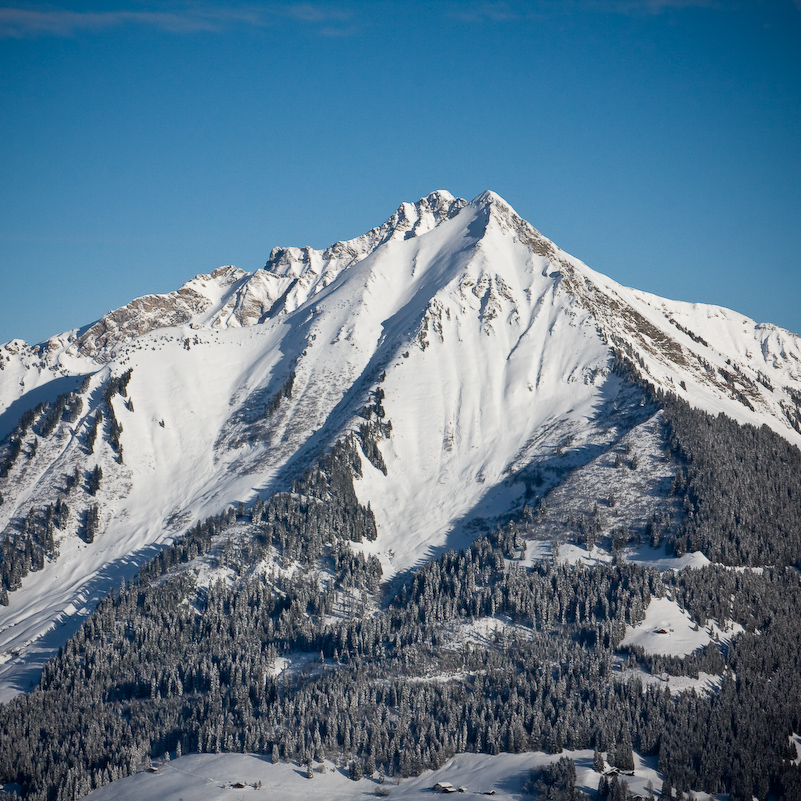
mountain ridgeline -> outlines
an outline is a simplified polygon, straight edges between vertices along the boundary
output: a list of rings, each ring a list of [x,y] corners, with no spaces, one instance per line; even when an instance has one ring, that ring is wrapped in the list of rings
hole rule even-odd
[[[75,799],[164,757],[196,752],[256,752],[311,768],[325,758],[347,765],[351,775],[413,776],[458,754],[594,749],[622,771],[634,768],[634,754],[657,757],[663,796],[701,790],[741,799],[801,796],[801,776],[792,737],[801,731],[801,432],[801,344],[796,336],[722,308],[669,301],[621,287],[560,250],[491,192],[467,202],[440,191],[400,210],[366,235],[325,249],[275,248],[265,268],[250,274],[229,267],[198,277],[173,294],[140,298],[97,322],[32,347],[17,340],[0,348],[0,650],[0,782],[35,801]],[[578,797],[572,763],[564,759],[525,786],[529,792]],[[600,793],[622,798],[625,787],[599,774]]]

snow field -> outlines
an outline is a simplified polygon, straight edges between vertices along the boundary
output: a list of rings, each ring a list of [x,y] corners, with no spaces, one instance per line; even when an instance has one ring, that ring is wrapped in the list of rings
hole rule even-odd
[[[714,639],[726,643],[743,630],[739,624],[727,622],[722,629],[712,620],[703,628],[698,626],[685,610],[681,609],[675,601],[669,597],[659,598],[653,597],[645,611],[645,619],[634,627],[626,626],[626,634],[620,646],[634,646],[643,648],[646,654],[660,654],[668,656],[685,656],[705,646]]]
[[[348,778],[347,767],[337,767],[326,761],[326,772],[306,779],[306,768],[292,763],[271,764],[269,759],[255,755],[233,754],[192,754],[161,765],[158,773],[140,773],[112,783],[88,795],[89,801],[148,801],[154,797],[164,801],[235,801],[241,799],[295,801],[320,798],[330,801],[345,801],[381,797],[406,801],[421,801],[432,797],[432,787],[439,782],[448,782],[467,791],[461,797],[485,797],[494,790],[493,798],[521,801],[532,796],[522,792],[522,786],[529,780],[530,772],[567,755],[575,761],[577,770],[577,787],[589,793],[597,791],[600,775],[592,770],[593,750],[582,750],[553,755],[540,753],[486,755],[458,754],[437,771],[426,771],[418,777],[399,780],[388,778],[383,786],[378,783],[377,775],[354,782]],[[624,776],[631,792],[646,797],[649,780],[658,793],[662,782],[652,759],[642,759],[635,751],[635,776]],[[705,794],[696,794],[698,800],[711,798]]]

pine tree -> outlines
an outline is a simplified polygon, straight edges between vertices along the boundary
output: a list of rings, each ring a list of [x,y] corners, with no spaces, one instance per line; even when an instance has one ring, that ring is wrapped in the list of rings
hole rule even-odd
[[[96,465],[89,475],[87,482],[87,491],[90,495],[95,496],[99,488],[103,473],[102,469],[100,465]]]
[[[630,733],[626,730],[622,742],[618,743],[615,749],[613,759],[613,764],[622,770],[631,771],[635,769],[633,754],[633,748]]]

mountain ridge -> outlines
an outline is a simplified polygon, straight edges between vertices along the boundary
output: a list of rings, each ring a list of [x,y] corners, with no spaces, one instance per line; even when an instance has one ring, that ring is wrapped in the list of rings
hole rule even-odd
[[[625,309],[630,314],[634,303],[661,304],[663,312],[678,310],[685,318],[699,313],[707,317],[740,318],[744,326],[764,335],[756,338],[761,350],[776,363],[781,358],[798,362],[798,336],[770,324],[757,324],[744,316],[716,306],[670,301],[639,291],[624,288],[565,253],[523,219],[498,195],[488,190],[469,203],[440,189],[413,204],[405,203],[383,224],[354,239],[338,242],[321,251],[310,248],[274,248],[266,267],[251,274],[231,266],[219,268],[211,273],[197,276],[167,295],[148,295],[137,298],[83,329],[57,335],[33,348],[37,352],[53,353],[57,361],[64,351],[90,355],[101,364],[113,357],[113,346],[118,340],[181,324],[218,328],[258,324],[273,315],[294,311],[348,268],[393,239],[416,237],[429,232],[468,205],[490,208],[499,225],[522,240],[532,252],[545,257],[565,269],[571,292],[585,300],[602,326],[618,311]],[[678,356],[683,341],[690,349],[706,342],[700,334],[688,331],[667,313],[673,330],[658,332]],[[622,304],[610,315],[598,298],[599,293],[616,295]],[[9,354],[29,347],[17,339],[1,347]],[[754,355],[730,336],[728,344],[735,344],[749,360]],[[634,314],[640,329],[647,331],[649,322]],[[306,282],[309,287],[287,286],[293,280]],[[621,290],[630,297],[621,297]]]

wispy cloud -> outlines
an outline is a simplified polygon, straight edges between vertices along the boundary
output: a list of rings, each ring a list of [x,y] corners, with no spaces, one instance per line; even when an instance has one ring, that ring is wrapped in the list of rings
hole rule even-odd
[[[353,15],[350,9],[343,7],[337,7],[306,2],[302,3],[271,6],[267,8],[265,14],[278,15],[304,22],[323,24],[329,24],[333,22],[347,22]]]
[[[451,8],[449,15],[464,21],[481,23],[504,22],[515,22],[540,19],[560,14],[573,14],[583,12],[630,15],[635,14],[657,15],[672,10],[696,8],[723,8],[721,0],[561,0],[557,3],[546,0],[530,0],[523,2],[512,0],[496,0],[488,2],[461,3]],[[801,0],[791,0],[797,4],[801,7]]]
[[[514,22],[542,15],[541,5],[535,2],[522,7],[518,3],[500,2],[465,3],[450,9],[450,16],[468,22]]]
[[[0,38],[13,38],[20,39],[47,36],[69,37],[84,32],[101,32],[124,27],[139,26],[175,33],[216,32],[236,26],[267,27],[283,20],[315,27],[322,35],[330,35],[332,31],[344,30],[352,31],[352,12],[344,7],[321,6],[310,3],[286,3],[255,7],[229,8],[224,9],[201,6],[186,6],[170,11],[137,10],[77,11],[47,7],[29,8],[0,7]]]
[[[613,13],[629,14],[634,13],[659,14],[666,11],[673,10],[696,8],[718,8],[722,6],[719,0],[588,0],[588,5],[598,10]]]

